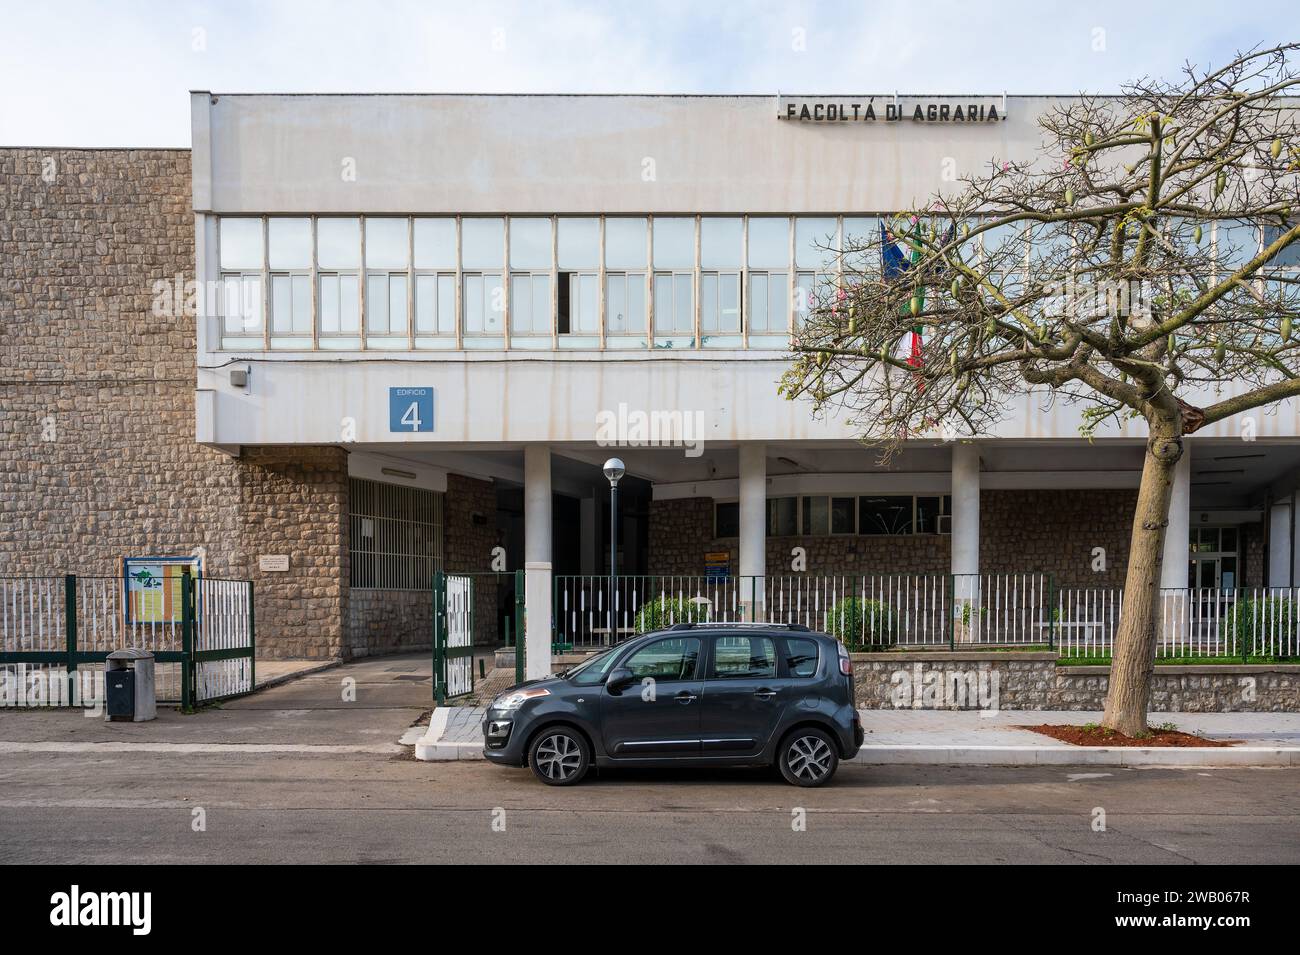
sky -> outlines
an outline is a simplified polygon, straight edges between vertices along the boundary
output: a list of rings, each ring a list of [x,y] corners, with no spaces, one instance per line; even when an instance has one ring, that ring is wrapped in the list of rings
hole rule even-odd
[[[1245,47],[1297,39],[1284,33],[1295,20],[1294,1],[1235,4],[1189,0],[1177,3],[1092,0],[1085,2],[898,2],[752,2],[705,0],[492,3],[481,0],[360,0],[356,2],[129,0],[0,0],[0,146],[190,146],[188,92],[554,92],[581,93],[1037,93],[1116,92],[1124,82],[1146,76],[1173,77],[1185,63],[1218,64]]]

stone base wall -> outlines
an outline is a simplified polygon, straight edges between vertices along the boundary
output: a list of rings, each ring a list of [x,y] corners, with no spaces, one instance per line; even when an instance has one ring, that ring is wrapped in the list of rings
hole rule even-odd
[[[1109,682],[1108,667],[1059,667],[1052,653],[957,652],[853,654],[858,707],[865,709],[972,709],[1102,711]],[[1300,712],[1300,665],[1249,666],[1224,665],[1220,666],[1156,666],[1153,679],[1151,712]]]
[[[492,482],[449,473],[444,512],[444,569],[449,573],[474,573],[474,591],[473,595],[474,609],[475,645],[490,646],[503,642],[499,637],[502,603],[511,585],[505,578],[487,575],[492,569],[492,549],[505,543],[496,525],[496,489]]]
[[[359,657],[431,649],[433,628],[431,591],[363,589],[355,588],[350,594],[348,635],[351,657]]]

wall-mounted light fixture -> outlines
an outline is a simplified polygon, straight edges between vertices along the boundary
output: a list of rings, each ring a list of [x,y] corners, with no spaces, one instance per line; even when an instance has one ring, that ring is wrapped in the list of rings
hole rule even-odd
[[[382,467],[381,472],[385,476],[397,477],[409,480],[415,480],[418,476],[416,473],[387,467]]]

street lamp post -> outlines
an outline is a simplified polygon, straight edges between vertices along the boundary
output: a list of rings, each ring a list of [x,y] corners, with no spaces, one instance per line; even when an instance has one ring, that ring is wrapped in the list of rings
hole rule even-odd
[[[610,520],[610,552],[609,597],[608,609],[610,638],[611,644],[616,642],[615,615],[617,564],[617,556],[618,484],[627,471],[624,464],[619,458],[611,458],[606,461],[603,467],[603,473],[610,483],[611,491]]]

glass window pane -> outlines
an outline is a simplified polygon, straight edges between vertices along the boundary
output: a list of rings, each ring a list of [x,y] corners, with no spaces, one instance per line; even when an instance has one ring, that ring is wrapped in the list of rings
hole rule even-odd
[[[768,304],[768,276],[764,273],[750,273],[750,319],[751,331],[758,332],[767,331],[769,327]]]
[[[529,285],[530,277],[526,275],[512,275],[511,281],[510,326],[512,332],[521,334],[531,332],[531,304],[532,300]]]
[[[337,275],[329,274],[321,274],[319,278],[319,293],[320,327],[322,333],[337,333],[339,329],[339,279]]]
[[[311,314],[310,275],[300,274],[292,276],[292,291],[293,331],[297,334],[311,335]]]
[[[504,220],[500,218],[463,218],[462,223],[462,250],[463,268],[468,269],[502,269],[504,260]]]
[[[307,218],[291,218],[273,217],[268,220],[269,263],[270,269],[311,269],[311,221]]]
[[[855,530],[854,498],[849,497],[836,497],[831,499],[831,534],[852,534]]]
[[[510,265],[515,268],[546,270],[550,269],[552,263],[551,242],[551,221],[545,218],[510,218]]]
[[[360,309],[359,280],[356,275],[340,275],[338,279],[339,285],[339,301],[340,331],[346,334],[359,332],[360,326]]]
[[[261,280],[259,276],[246,276],[241,277],[240,305],[243,322],[243,328],[247,331],[263,329],[263,301]]]
[[[786,664],[789,675],[795,678],[806,678],[813,677],[816,673],[818,661],[818,647],[817,642],[811,639],[787,637],[785,641],[786,645]]]
[[[366,243],[366,264],[368,268],[385,269],[404,269],[408,267],[408,221],[404,218],[367,218],[365,223]]]
[[[769,297],[768,318],[768,331],[779,333],[787,331],[790,312],[790,288],[788,275],[784,273],[771,273],[769,277],[767,288]]]
[[[769,637],[747,636],[725,636],[714,638],[713,662],[710,675],[710,679],[770,679],[776,676],[776,661],[774,641]]]
[[[532,324],[533,332],[537,334],[550,334],[551,328],[551,288],[549,275],[534,275],[531,283],[532,295]]]
[[[629,276],[627,295],[627,315],[626,319],[627,331],[637,333],[644,334],[646,330],[646,277],[642,275]]]
[[[292,302],[290,277],[286,275],[275,275],[271,277],[272,287],[272,327],[275,333],[290,333],[292,329]]]
[[[938,518],[940,514],[940,507],[941,499],[937,497],[918,497],[916,503],[916,524],[915,533],[920,534],[934,534],[938,532]]]
[[[742,264],[743,238],[743,220],[739,218],[702,217],[701,222],[701,269],[727,269],[740,268]]]
[[[719,297],[720,329],[736,332],[740,330],[740,303],[739,299],[740,277],[738,273],[731,273],[719,276]]]
[[[694,678],[698,659],[700,640],[693,638],[672,638],[653,642],[634,652],[624,664],[638,681],[649,678],[659,682],[669,682]]]
[[[671,274],[659,274],[654,277],[654,328],[657,333],[666,333],[671,332],[674,326],[673,297],[673,284]]]
[[[558,268],[565,270],[587,270],[599,268],[599,220],[595,218],[566,218],[560,217],[557,223]]]
[[[704,332],[718,331],[718,277],[715,273],[706,273],[701,275],[700,329]]]
[[[1291,244],[1283,248],[1272,261],[1269,267],[1288,267],[1293,268],[1300,267],[1300,242],[1292,242]],[[1282,234],[1295,226],[1295,220],[1292,219],[1285,230],[1280,226],[1275,224],[1265,225],[1263,231],[1263,242],[1266,247],[1277,241]]]
[[[644,269],[647,264],[647,220],[643,217],[608,217],[605,223],[605,268],[610,269]]]
[[[738,502],[722,502],[715,505],[715,537],[722,538],[737,537],[739,524],[738,507]]]
[[[220,219],[220,265],[222,269],[249,269],[260,270],[263,266],[263,237],[261,220],[256,218],[224,218]]]
[[[503,330],[505,306],[504,283],[502,276],[498,275],[486,275],[484,279],[484,290],[486,310],[485,321],[485,330],[492,332],[499,333]]]
[[[606,300],[608,317],[608,329],[611,334],[622,333],[624,329],[626,298],[626,276],[621,274],[609,274],[607,278]]]
[[[340,332],[347,334],[360,332],[360,299],[359,278],[355,275],[340,275],[338,279],[339,285],[339,322]]]
[[[880,243],[879,217],[844,217],[842,228],[842,242],[841,249],[845,250],[844,264],[847,269],[855,272],[870,274],[879,272],[880,262],[879,241]],[[857,252],[848,252],[854,248]]]
[[[1223,528],[1221,531],[1221,550],[1226,553],[1236,553],[1238,547],[1237,538],[1237,528]]]
[[[456,269],[456,221],[451,218],[416,218],[413,225],[414,233],[414,264],[416,268],[451,270]]]
[[[789,219],[785,217],[750,217],[749,222],[748,245],[748,265],[754,268],[787,268],[789,264],[790,248]]]
[[[792,536],[797,534],[797,511],[798,497],[791,497],[769,498],[768,503],[767,525],[766,532],[768,536]]]
[[[389,308],[387,275],[368,275],[366,294],[367,328],[370,334],[385,334],[388,330]]]
[[[654,267],[659,269],[694,268],[695,262],[695,219],[687,217],[666,217],[653,219],[653,245]]]
[[[406,335],[408,330],[408,322],[407,309],[408,304],[407,285],[407,276],[403,274],[394,274],[389,276],[388,290],[389,294],[389,333],[396,335]]]
[[[837,220],[833,217],[799,217],[795,219],[796,265],[800,267],[821,269],[830,267],[835,259],[834,250],[838,249],[837,230]]]
[[[438,330],[440,334],[455,334],[455,275],[438,275]]]
[[[484,302],[483,275],[465,275],[464,280],[463,300],[464,314],[464,323],[466,331],[472,333],[481,333],[484,328]]]
[[[434,334],[437,329],[437,288],[438,276],[430,275],[417,275],[415,289],[416,296],[416,332],[424,334]]]
[[[360,232],[360,223],[358,218],[319,218],[317,222],[317,257],[319,267],[325,269],[350,269],[359,267],[361,251]]]
[[[912,533],[913,499],[909,496],[862,496],[858,500],[859,516],[858,533],[869,535],[902,535]]]
[[[675,326],[677,332],[694,333],[694,296],[692,276],[678,274],[673,276],[674,290],[673,294]]]
[[[826,535],[828,531],[828,499],[824,497],[806,497],[802,498],[803,535]]]

